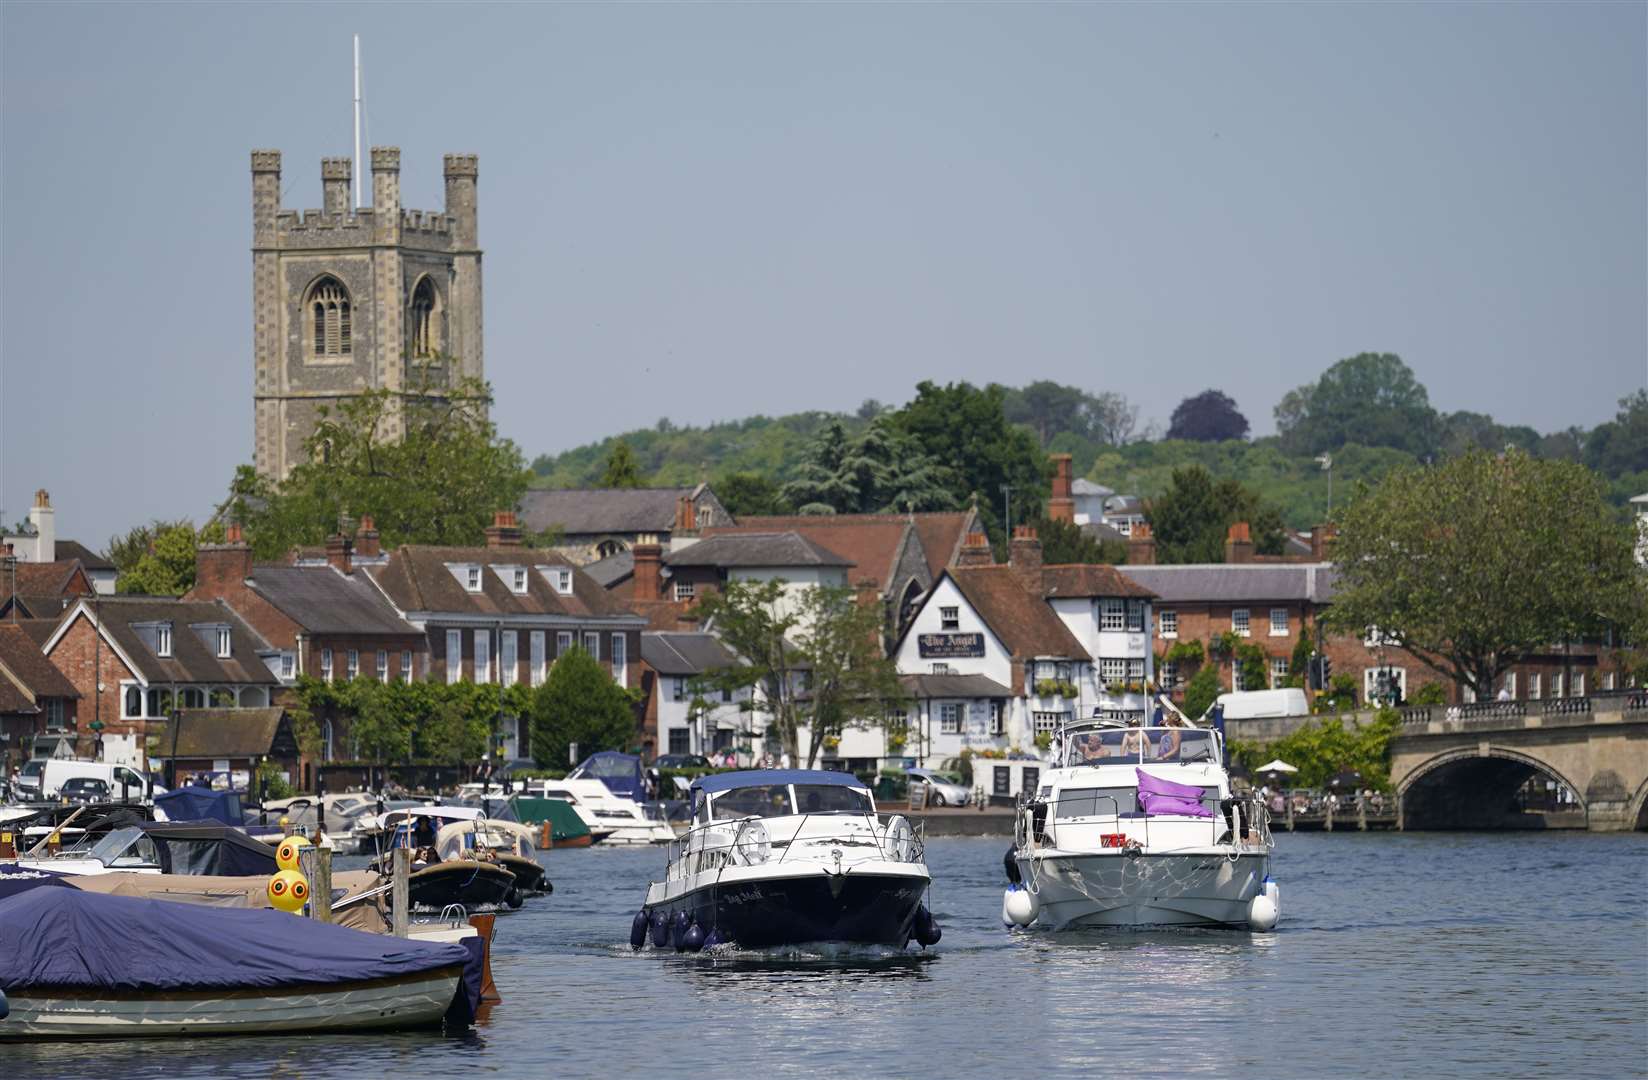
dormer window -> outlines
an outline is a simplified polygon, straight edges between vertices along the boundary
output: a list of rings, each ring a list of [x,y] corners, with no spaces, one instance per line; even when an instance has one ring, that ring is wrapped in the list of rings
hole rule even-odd
[[[528,573],[526,567],[508,567],[507,572],[507,579],[513,592],[517,594],[526,594],[528,586]]]
[[[230,658],[232,654],[232,635],[229,627],[217,627],[216,632],[216,654],[218,658]]]
[[[465,587],[468,591],[475,592],[481,591],[482,585],[482,572],[480,567],[466,567],[465,572]]]
[[[171,657],[173,654],[172,627],[170,623],[161,623],[156,628],[156,656],[161,657]]]
[[[569,569],[560,569],[555,572],[555,587],[557,592],[562,595],[571,595],[573,591],[573,572]]]

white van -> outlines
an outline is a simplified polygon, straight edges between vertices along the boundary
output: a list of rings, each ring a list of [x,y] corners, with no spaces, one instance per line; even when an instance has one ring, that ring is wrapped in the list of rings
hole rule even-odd
[[[1218,696],[1215,705],[1224,705],[1224,721],[1274,718],[1310,715],[1310,707],[1306,692],[1300,688],[1275,689],[1226,693]]]
[[[112,799],[119,801],[149,801],[153,794],[145,778],[127,766],[86,760],[66,759],[47,759],[41,774],[41,797],[48,800],[58,798],[64,783],[73,778],[89,778],[102,780],[109,785]]]

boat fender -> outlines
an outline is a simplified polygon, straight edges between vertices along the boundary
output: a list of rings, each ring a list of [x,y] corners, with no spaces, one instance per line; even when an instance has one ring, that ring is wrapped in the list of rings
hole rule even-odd
[[[726,936],[717,928],[712,928],[706,934],[703,941],[702,948],[708,950],[727,944],[731,941],[730,937]]]
[[[662,948],[668,944],[669,936],[669,924],[667,915],[662,911],[654,910],[650,916],[650,936],[653,947]]]
[[[3,990],[0,990],[0,1020],[4,1020],[9,1014],[9,1004]]]
[[[1252,898],[1249,905],[1248,922],[1251,929],[1260,932],[1268,932],[1276,926],[1279,914],[1277,907],[1268,895],[1261,893]]]
[[[687,952],[699,952],[705,945],[706,935],[702,927],[694,920],[685,932],[681,939],[681,944]]]
[[[647,937],[649,918],[649,913],[643,908],[637,912],[633,920],[629,939],[632,950],[639,950],[644,946]]]
[[[507,906],[512,910],[518,910],[524,905],[524,899],[519,888],[514,886],[507,894],[505,900]]]
[[[685,939],[692,921],[686,911],[682,910],[675,913],[670,923],[670,938],[678,952],[686,950]]]
[[[1036,918],[1039,908],[1039,898],[1021,884],[1009,885],[1004,895],[1002,914],[1003,925],[1024,927],[1030,925]]]
[[[1018,885],[1022,883],[1022,876],[1016,860],[1016,846],[1010,845],[1003,858],[1003,863],[1006,877],[1010,885]]]
[[[542,879],[539,891],[542,895],[552,895],[554,891],[554,887],[551,881],[546,877]]]
[[[1280,913],[1279,884],[1267,874],[1263,884],[1263,894],[1269,898],[1275,907],[1279,920]]]
[[[942,931],[925,905],[918,907],[913,927],[915,939],[924,948],[936,945],[942,937]]]

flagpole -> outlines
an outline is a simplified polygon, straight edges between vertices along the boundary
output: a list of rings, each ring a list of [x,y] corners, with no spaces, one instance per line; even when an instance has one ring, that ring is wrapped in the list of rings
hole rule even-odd
[[[354,160],[353,169],[354,191],[354,209],[359,210],[362,204],[362,147],[361,143],[362,123],[360,54],[359,37],[357,33],[353,38],[354,64]]]

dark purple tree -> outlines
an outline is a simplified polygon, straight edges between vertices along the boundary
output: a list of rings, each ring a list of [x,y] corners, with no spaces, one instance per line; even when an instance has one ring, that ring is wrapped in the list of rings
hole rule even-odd
[[[1209,389],[1195,396],[1184,399],[1174,411],[1166,438],[1210,442],[1245,438],[1249,431],[1249,424],[1230,397],[1215,389]]]

